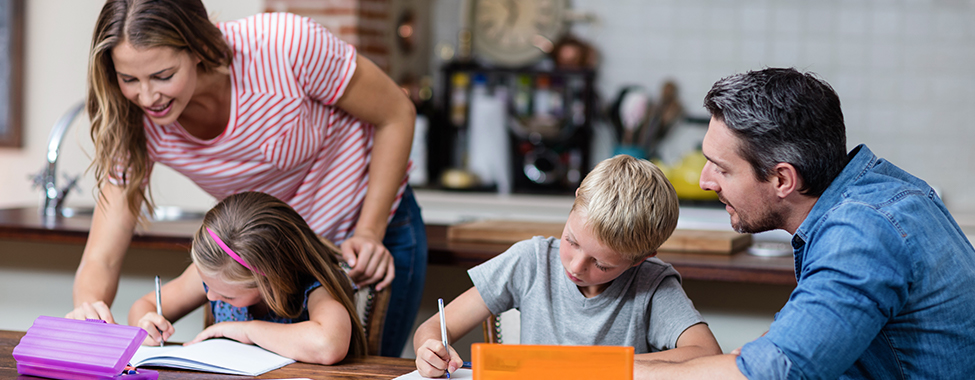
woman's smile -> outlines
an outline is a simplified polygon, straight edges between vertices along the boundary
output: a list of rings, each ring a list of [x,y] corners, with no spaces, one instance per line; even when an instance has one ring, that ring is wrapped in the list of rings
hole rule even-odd
[[[143,107],[145,112],[152,118],[162,118],[172,109],[173,101],[171,98],[168,102],[158,106],[148,107]]]

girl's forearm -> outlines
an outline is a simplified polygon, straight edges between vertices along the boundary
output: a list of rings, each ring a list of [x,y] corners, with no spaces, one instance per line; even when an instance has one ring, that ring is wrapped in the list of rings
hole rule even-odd
[[[284,356],[303,362],[327,365],[335,364],[345,358],[349,349],[351,338],[351,325],[346,329],[334,329],[328,332],[318,322],[308,321],[291,324],[267,322],[263,321],[251,321],[246,323],[245,331],[249,340],[260,347]]]
[[[154,295],[150,293],[136,300],[130,308],[128,315],[128,324],[131,326],[137,326],[139,320],[148,313],[155,311],[155,305],[154,301],[150,301],[149,297]]]

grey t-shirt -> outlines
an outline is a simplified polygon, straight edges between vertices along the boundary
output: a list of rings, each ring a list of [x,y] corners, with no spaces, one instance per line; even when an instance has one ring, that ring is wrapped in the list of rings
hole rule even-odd
[[[586,345],[607,345],[632,346],[637,354],[659,351],[674,348],[681,333],[689,327],[704,321],[681,287],[679,274],[669,265],[654,257],[624,272],[600,294],[591,298],[585,298],[577,286],[566,277],[559,256],[559,239],[537,237],[519,242],[500,255],[468,271],[475,286],[491,312],[496,315],[513,308],[521,312],[521,344]]]

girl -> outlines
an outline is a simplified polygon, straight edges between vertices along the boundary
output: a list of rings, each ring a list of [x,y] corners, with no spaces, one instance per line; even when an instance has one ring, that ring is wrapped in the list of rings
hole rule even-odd
[[[121,265],[143,207],[152,206],[148,183],[155,164],[163,164],[182,174],[217,200],[242,191],[264,191],[290,204],[318,235],[339,244],[343,257],[353,267],[349,274],[359,285],[376,284],[376,289],[391,287],[392,293],[382,340],[382,355],[398,357],[409,337],[422,294],[427,260],[425,228],[406,176],[415,118],[414,106],[393,81],[374,64],[312,20],[287,13],[262,13],[239,20],[212,24],[201,0],[107,0],[96,22],[89,61],[87,107],[95,150],[93,168],[99,189],[97,208],[74,284],[74,307],[67,317],[113,320],[109,309],[116,294]]]
[[[158,344],[176,333],[172,323],[210,300],[215,322],[186,344],[192,344],[209,338],[224,337],[248,344],[255,344],[275,353],[300,361],[328,365],[341,361],[348,355],[358,357],[366,354],[365,334],[355,309],[352,283],[339,264],[339,253],[335,247],[318,237],[301,216],[287,204],[268,194],[256,192],[246,192],[227,197],[208,212],[194,237],[191,253],[193,262],[182,274],[162,288],[162,316],[155,313],[155,294],[149,293],[135,302],[129,313],[129,324],[141,327],[150,333],[143,344]]]

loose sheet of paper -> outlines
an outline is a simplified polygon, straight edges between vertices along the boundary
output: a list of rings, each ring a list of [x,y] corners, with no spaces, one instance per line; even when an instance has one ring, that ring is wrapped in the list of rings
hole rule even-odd
[[[473,379],[473,373],[471,369],[461,368],[452,373],[450,379]],[[424,379],[428,379],[428,378],[421,376],[417,370],[409,373],[398,377],[393,380],[403,380]]]

